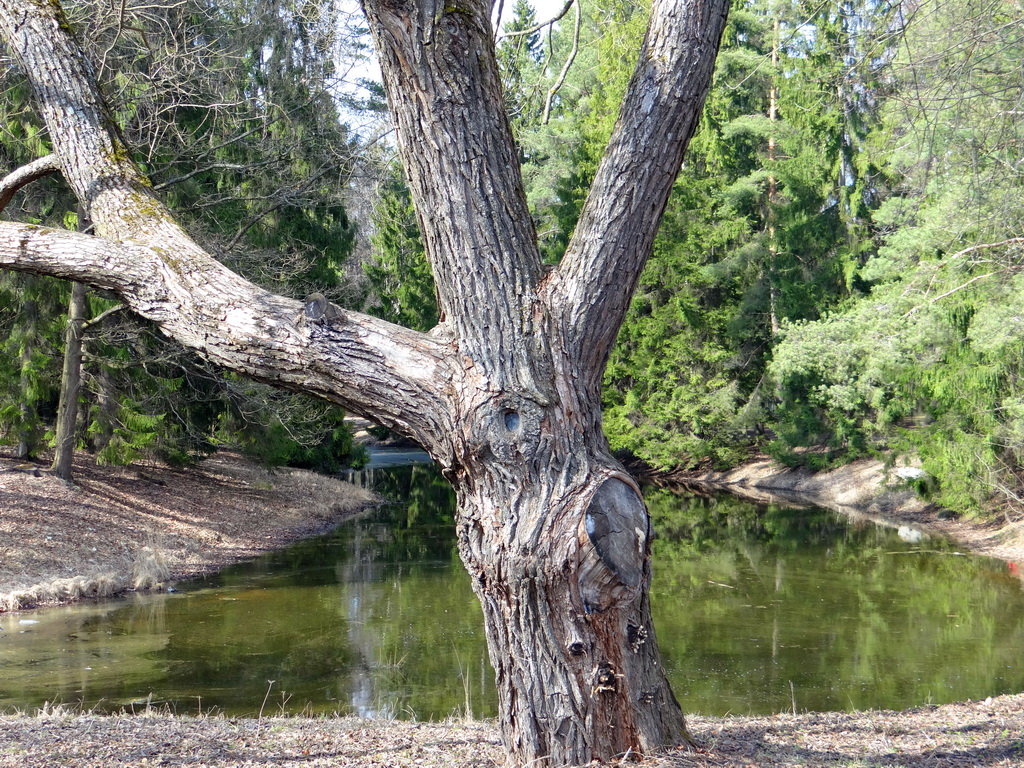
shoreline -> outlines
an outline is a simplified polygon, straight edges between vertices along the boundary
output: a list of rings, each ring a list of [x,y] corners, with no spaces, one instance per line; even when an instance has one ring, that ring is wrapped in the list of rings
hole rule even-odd
[[[69,484],[27,463],[0,457],[0,612],[66,604],[82,599],[109,597],[129,591],[161,589],[177,581],[199,576],[332,529],[377,501],[371,492],[340,480],[300,469],[267,469],[232,452],[217,452],[194,468],[178,469],[154,462],[140,462],[124,467],[97,467],[87,455],[75,456],[75,484]]]
[[[55,592],[53,585],[73,583],[88,571],[114,573],[107,581],[129,589],[146,561],[162,560],[164,582],[214,570],[335,527],[376,501],[370,493],[344,482],[300,470],[267,471],[231,453],[219,453],[191,470],[177,470],[148,462],[125,468],[94,467],[82,456],[78,487],[46,475],[10,470],[14,462],[0,457],[0,600],[16,591],[40,597],[29,582],[42,577],[54,604],[71,601],[70,593]],[[326,717],[275,717],[243,718],[178,716],[163,709],[103,716],[52,705],[34,713],[0,713],[0,768],[61,765],[73,768],[189,764],[225,768],[259,765],[298,768],[498,768],[505,764],[496,723],[457,720],[441,723]],[[972,701],[894,711],[867,711],[712,717],[690,714],[686,720],[700,747],[695,751],[674,750],[644,759],[653,768],[872,768],[898,766],[1024,768],[1024,692]],[[809,479],[789,470],[753,465],[725,477],[703,477],[703,485],[762,500],[834,506],[838,478]],[[875,499],[862,514],[883,514],[946,534],[931,523],[942,522],[927,505]],[[29,574],[21,588],[15,582],[14,573]],[[974,551],[992,538],[985,531]]]
[[[816,472],[807,469],[785,467],[764,456],[759,456],[731,469],[722,471],[701,470],[672,473],[649,473],[646,477],[657,484],[701,491],[723,491],[761,503],[824,507],[841,513],[855,520],[865,520],[895,528],[909,528],[925,534],[951,539],[973,554],[991,557],[1024,566],[1024,520],[998,522],[994,520],[968,519],[937,507],[920,498],[909,484],[896,475],[896,469],[874,459],[862,459],[832,470]]]
[[[97,467],[85,453],[75,458],[76,484],[69,484],[46,473],[42,464],[29,464],[0,456],[0,612],[25,610],[166,587],[174,582],[200,576],[330,530],[378,501],[372,492],[337,479],[296,468],[269,469],[224,450],[185,470],[149,461],[122,467]],[[1024,520],[1006,524],[957,518],[927,504],[878,460],[861,460],[825,473],[784,467],[762,456],[730,470],[644,474],[657,484],[699,491],[725,491],[756,502],[831,508],[850,517],[952,539],[971,553],[998,558],[1024,568]]]

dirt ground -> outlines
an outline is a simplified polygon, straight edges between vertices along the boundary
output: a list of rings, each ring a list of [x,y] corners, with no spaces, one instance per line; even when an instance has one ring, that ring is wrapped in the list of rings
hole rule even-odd
[[[245,766],[285,766],[299,768],[501,768],[504,758],[494,723],[457,721],[437,723],[359,720],[352,718],[298,718],[228,719],[220,717],[191,718],[162,715],[104,716],[58,712],[0,717],[0,768],[65,766],[69,768],[112,768],[118,766],[208,766],[212,768],[241,768]],[[674,751],[645,759],[641,765],[659,768],[1007,768],[1024,766],[1024,694],[973,702],[895,712],[783,714],[770,717],[689,718],[691,731],[698,743],[697,751]]]
[[[160,588],[163,584],[220,568],[330,528],[374,501],[371,493],[350,484],[299,469],[268,470],[231,453],[216,453],[197,468],[181,470],[150,462],[124,467],[97,467],[88,456],[76,458],[74,486],[47,474],[41,467],[0,457],[0,610],[16,610],[114,594],[129,589]]]

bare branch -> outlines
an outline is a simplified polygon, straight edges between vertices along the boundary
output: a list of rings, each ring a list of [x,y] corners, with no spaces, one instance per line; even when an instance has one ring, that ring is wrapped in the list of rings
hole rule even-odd
[[[914,307],[905,313],[901,319],[906,319],[924,307],[937,302],[968,287],[972,284],[978,281],[991,276],[1005,272],[1007,270],[997,270],[974,276],[961,284],[940,294],[930,298],[924,303]]]
[[[567,0],[562,9],[552,18],[546,21],[538,23],[529,28],[512,32],[503,32],[498,35],[496,39],[499,42],[504,39],[514,37],[526,36],[540,31],[556,23],[563,18],[574,4],[577,0]]]
[[[216,170],[235,170],[237,171],[250,170],[255,166],[248,166],[235,163],[215,162],[204,166],[194,168],[188,172],[159,183],[153,186],[156,190],[160,191],[188,180],[198,175]],[[262,164],[269,164],[268,160]]]
[[[86,330],[100,324],[108,317],[121,312],[128,310],[127,306],[123,304],[118,304],[112,307],[111,307],[85,322],[82,327]]]
[[[941,268],[946,266],[956,260],[981,250],[986,250],[1015,245],[1024,245],[1024,237],[1013,237],[998,242],[984,243],[976,244],[963,249],[942,260],[937,266]]]
[[[576,5],[572,46],[558,77],[548,92],[545,101],[542,120],[542,124],[546,125],[549,120],[552,103],[555,96],[562,86],[575,59],[579,49],[582,15],[580,0],[577,0]]]
[[[0,213],[4,210],[18,190],[32,182],[47,175],[58,172],[60,168],[56,154],[50,154],[35,160],[15,170],[0,180]]]
[[[225,247],[224,251],[231,251],[240,241],[243,236],[254,226],[267,216],[290,202],[287,194],[282,193],[274,196],[272,202],[251,217],[238,228],[235,234]],[[324,168],[310,176],[295,193],[300,193],[316,184],[327,172],[330,168]]]

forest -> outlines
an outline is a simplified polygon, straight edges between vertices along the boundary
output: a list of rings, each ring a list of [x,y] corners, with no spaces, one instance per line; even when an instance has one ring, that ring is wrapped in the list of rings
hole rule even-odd
[[[1019,516],[1024,508],[1024,313],[1024,6],[1009,0],[926,0],[919,2],[735,0],[730,11],[710,94],[604,377],[604,428],[613,450],[661,470],[734,466],[763,451],[787,465],[825,468],[865,456],[918,458],[927,474],[919,489],[937,504],[967,514]],[[329,0],[130,0],[120,5],[66,2],[72,26],[90,30],[86,45],[115,118],[156,190],[211,253],[259,286],[299,299],[320,293],[334,303],[423,331],[439,322],[435,290],[403,168],[396,157],[382,91],[367,70],[368,41],[361,16]],[[20,458],[41,457],[62,441],[86,449],[102,463],[124,463],[144,455],[186,465],[226,445],[268,462],[332,470],[361,460],[340,408],[227,373],[171,342],[111,294],[46,277],[0,271],[0,438]],[[497,35],[499,66],[531,211],[546,263],[558,265],[572,234],[633,70],[648,11],[644,0],[577,1],[554,25],[517,0]],[[0,168],[10,172],[53,151],[19,67],[5,51],[0,72]],[[88,232],[90,224],[59,177],[49,175],[4,200],[6,219]],[[58,412],[77,402],[70,427],[59,428]],[[81,371],[79,392],[68,395],[69,369]]]

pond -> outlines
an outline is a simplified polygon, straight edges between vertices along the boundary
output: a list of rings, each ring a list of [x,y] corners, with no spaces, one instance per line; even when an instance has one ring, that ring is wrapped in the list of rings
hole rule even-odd
[[[386,497],[402,500],[345,525],[333,533],[201,580],[178,585],[178,592],[0,616],[0,709],[33,708],[58,701],[103,710],[167,707],[180,713],[219,711],[234,715],[288,712],[333,712],[428,719],[468,712],[477,717],[494,715],[495,699],[482,631],[482,616],[453,545],[453,493],[430,466],[375,467],[372,481]],[[951,544],[934,538],[908,544],[893,529],[849,520],[832,512],[756,505],[729,497],[701,498],[652,489],[646,492],[656,531],[652,601],[658,637],[674,688],[686,711],[709,714],[908,707],[1024,690],[1024,589],[1004,562],[960,555]]]

